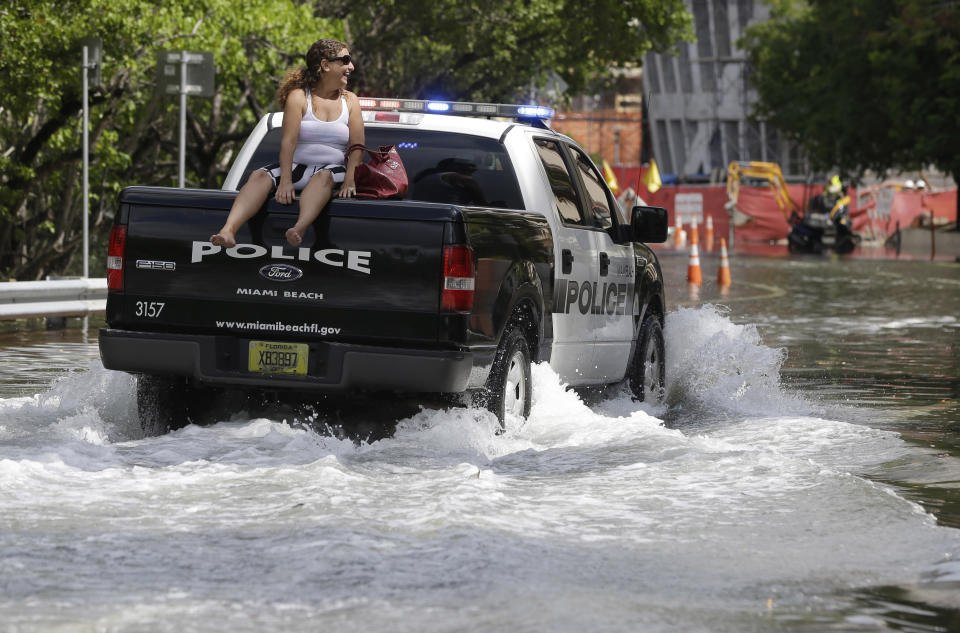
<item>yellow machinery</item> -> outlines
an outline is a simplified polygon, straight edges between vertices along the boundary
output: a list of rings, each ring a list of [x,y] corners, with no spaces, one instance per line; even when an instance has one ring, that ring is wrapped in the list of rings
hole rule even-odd
[[[727,186],[728,204],[736,205],[738,198],[741,179],[750,179],[766,181],[775,194],[775,198],[786,220],[790,222],[792,214],[796,213],[802,216],[789,194],[782,172],[778,164],[769,162],[751,161],[734,161],[729,164],[727,172]]]

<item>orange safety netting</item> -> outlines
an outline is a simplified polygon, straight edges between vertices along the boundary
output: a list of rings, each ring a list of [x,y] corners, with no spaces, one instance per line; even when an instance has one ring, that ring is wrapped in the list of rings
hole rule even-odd
[[[632,186],[646,203],[667,208],[670,214],[670,225],[674,224],[675,201],[677,194],[701,194],[703,202],[703,215],[700,219],[701,224],[707,216],[713,217],[716,239],[729,235],[729,222],[733,219],[735,239],[751,242],[769,242],[785,239],[790,229],[788,221],[790,210],[784,212],[777,203],[775,192],[770,187],[740,186],[737,211],[732,218],[725,207],[727,197],[724,185],[666,185],[654,193],[648,192],[641,182],[643,168],[618,167],[613,169],[622,187]],[[898,221],[900,228],[929,224],[931,210],[937,225],[952,222],[956,219],[957,189],[932,193],[917,190],[899,189],[889,185],[849,189],[854,231],[867,238],[884,239],[896,231]],[[823,185],[790,184],[787,188],[796,208],[802,211],[807,208],[812,197],[822,192]]]

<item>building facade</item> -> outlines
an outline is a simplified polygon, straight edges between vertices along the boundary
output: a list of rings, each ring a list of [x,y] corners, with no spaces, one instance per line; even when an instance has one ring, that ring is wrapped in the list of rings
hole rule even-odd
[[[696,42],[679,44],[679,55],[647,53],[643,66],[643,89],[647,99],[647,111],[651,144],[650,153],[667,179],[674,175],[680,181],[722,181],[725,168],[734,160],[778,162],[787,177],[802,177],[805,169],[797,148],[781,139],[763,124],[749,121],[750,107],[757,97],[751,85],[745,55],[736,45],[748,25],[769,19],[769,7],[758,0],[685,0],[694,20]]]
[[[642,90],[642,70],[638,67],[618,71],[614,89],[599,95],[573,97],[570,109],[557,112],[557,117],[551,124],[552,128],[575,139],[587,152],[606,161],[614,167],[639,167],[644,160],[641,154],[643,147]]]

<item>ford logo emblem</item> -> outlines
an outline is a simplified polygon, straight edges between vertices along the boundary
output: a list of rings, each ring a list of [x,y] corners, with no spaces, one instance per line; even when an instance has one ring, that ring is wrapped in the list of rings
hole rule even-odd
[[[302,277],[303,273],[302,270],[294,266],[286,264],[268,264],[259,269],[259,275],[268,280],[274,281],[287,282],[296,280]]]

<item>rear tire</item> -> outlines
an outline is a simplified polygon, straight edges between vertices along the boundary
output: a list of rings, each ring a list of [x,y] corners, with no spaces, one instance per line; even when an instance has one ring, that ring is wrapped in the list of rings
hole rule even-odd
[[[183,377],[158,376],[142,374],[137,377],[137,408],[140,425],[146,436],[156,436],[182,428],[195,421],[196,412],[201,396]]]
[[[497,352],[484,390],[485,398],[484,406],[495,414],[503,430],[507,416],[514,416],[526,419],[530,413],[532,401],[531,356],[528,343],[522,329],[517,324],[510,324],[507,328]]]
[[[657,404],[662,403],[665,397],[665,345],[661,323],[656,315],[650,315],[645,318],[640,328],[634,353],[628,372],[629,384],[635,400]]]

